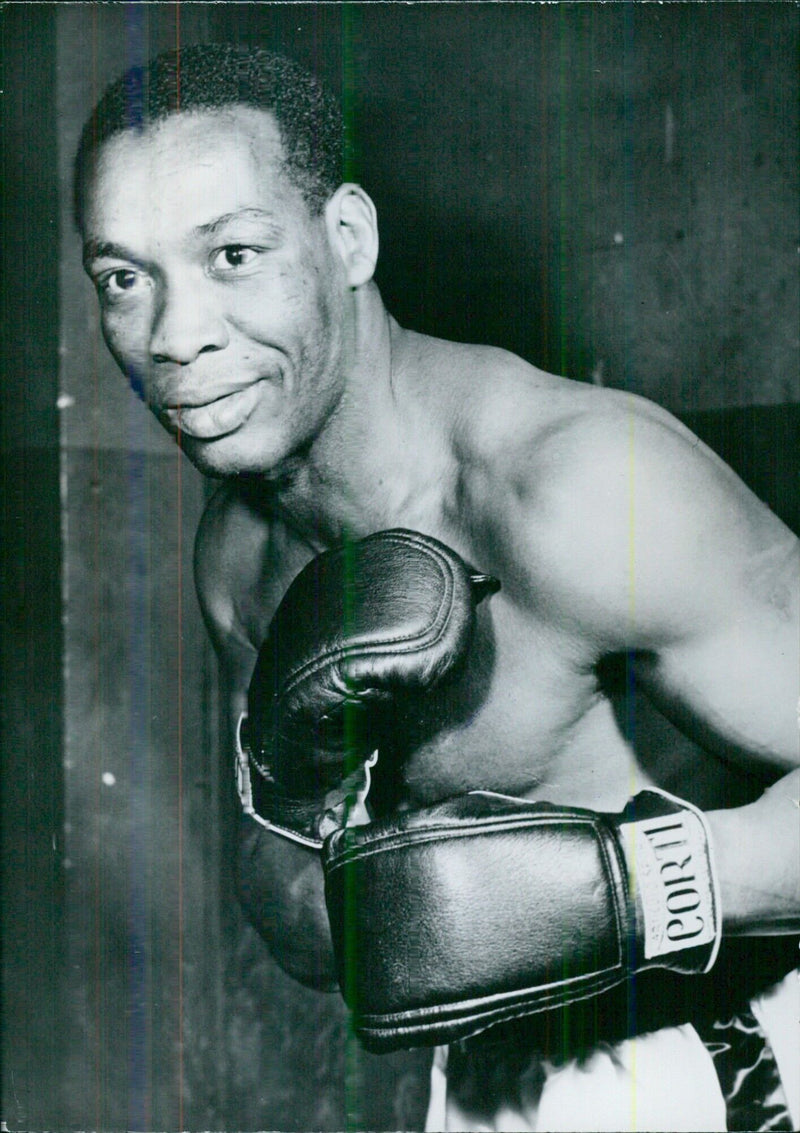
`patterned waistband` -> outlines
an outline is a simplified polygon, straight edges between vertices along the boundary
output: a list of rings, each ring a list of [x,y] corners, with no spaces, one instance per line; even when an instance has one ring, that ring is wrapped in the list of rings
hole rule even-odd
[[[722,1021],[696,1028],[702,1041],[712,1056],[726,1106],[728,1130],[761,1133],[769,1131],[792,1131],[793,1126],[773,1049],[765,1032],[751,1010],[744,1010]]]

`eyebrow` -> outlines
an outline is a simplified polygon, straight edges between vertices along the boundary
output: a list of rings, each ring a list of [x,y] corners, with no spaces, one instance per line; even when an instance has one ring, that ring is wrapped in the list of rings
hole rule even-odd
[[[224,214],[204,224],[194,227],[193,232],[194,236],[205,237],[212,236],[229,223],[242,220],[252,220],[269,223],[273,227],[279,227],[273,214],[258,208],[250,207]],[[109,241],[89,239],[84,242],[83,253],[84,266],[96,259],[108,258],[121,259],[139,264],[140,259],[126,246]]]
[[[272,225],[277,226],[274,214],[258,208],[250,207],[224,214],[205,224],[197,226],[194,231],[197,235],[204,236],[213,235],[230,222],[245,220],[265,221]]]
[[[107,241],[101,241],[89,239],[84,242],[83,249],[83,260],[84,266],[95,259],[110,258],[127,260],[139,264],[139,258],[129,249],[122,245]]]

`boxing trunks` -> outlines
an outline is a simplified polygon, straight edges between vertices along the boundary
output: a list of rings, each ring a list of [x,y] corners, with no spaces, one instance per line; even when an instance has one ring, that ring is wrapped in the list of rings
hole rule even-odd
[[[668,1027],[614,1044],[601,1043],[585,1058],[564,1060],[536,1055],[527,1060],[515,1059],[513,1088],[501,1085],[505,1070],[496,1051],[470,1065],[470,1050],[461,1047],[437,1048],[431,1078],[431,1096],[425,1129],[434,1133],[447,1130],[470,1131],[639,1131],[800,1130],[800,972],[791,972],[773,988],[753,999],[747,1007],[716,1022]]]

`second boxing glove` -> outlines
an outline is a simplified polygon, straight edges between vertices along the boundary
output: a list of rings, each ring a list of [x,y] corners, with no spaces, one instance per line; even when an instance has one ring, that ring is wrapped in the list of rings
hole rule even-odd
[[[364,1045],[374,1051],[453,1041],[471,1035],[497,1023],[599,994],[648,967],[665,967],[684,973],[706,972],[713,964],[719,943],[721,918],[708,832],[701,811],[658,790],[640,792],[620,815],[601,815],[588,810],[532,802],[478,791],[369,825],[339,830],[326,840],[323,855],[327,903],[341,987]]]
[[[383,729],[391,726],[395,699],[407,691],[432,689],[463,661],[469,644],[477,602],[500,587],[495,579],[472,571],[456,552],[433,538],[412,531],[397,529],[380,532],[314,558],[292,582],[272,621],[250,682],[247,718],[240,721],[241,737],[237,753],[238,788],[245,811],[277,833],[306,845],[321,848],[319,822],[326,796],[355,774],[379,742]]]

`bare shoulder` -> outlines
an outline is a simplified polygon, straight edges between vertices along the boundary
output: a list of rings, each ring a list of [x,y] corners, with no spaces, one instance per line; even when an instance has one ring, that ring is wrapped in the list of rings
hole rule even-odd
[[[536,594],[562,626],[574,622],[582,632],[597,632],[599,648],[616,648],[621,630],[635,616],[639,645],[646,647],[682,630],[678,622],[700,628],[728,614],[736,601],[763,600],[797,606],[798,541],[726,464],[671,414],[641,397],[553,377],[501,359],[482,386],[465,437],[465,490],[474,513],[483,516],[508,577],[519,579],[520,589]],[[635,643],[628,627],[626,645]]]
[[[215,493],[206,506],[197,531],[194,552],[195,581],[199,600],[210,636],[221,659],[233,666],[250,664],[266,632],[272,615],[291,580],[312,554],[288,535],[284,528],[233,486],[225,483]]]
[[[518,464],[521,476],[517,486],[520,492],[535,491],[528,499],[563,521],[566,512],[596,535],[598,527],[608,530],[611,540],[639,538],[662,546],[701,550],[694,538],[708,545],[723,546],[730,552],[744,552],[773,539],[784,541],[789,532],[722,459],[670,413],[646,399],[627,393],[570,383],[552,396],[551,407],[528,450],[529,462]]]

